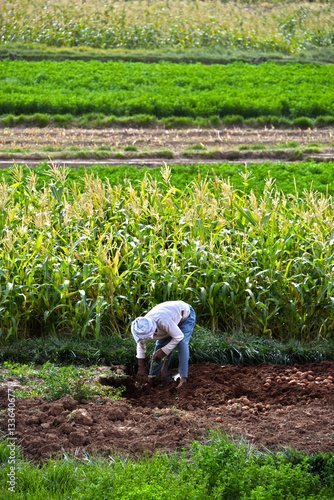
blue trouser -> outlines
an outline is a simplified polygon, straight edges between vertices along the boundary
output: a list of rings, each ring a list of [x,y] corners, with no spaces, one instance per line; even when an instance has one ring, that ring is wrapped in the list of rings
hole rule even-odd
[[[188,318],[178,325],[184,336],[181,342],[177,345],[179,358],[179,373],[182,378],[187,378],[188,374],[189,356],[189,341],[195,326],[196,319],[196,315],[194,310],[190,305],[190,314]],[[154,361],[154,366],[149,375],[154,377],[158,376],[161,370],[164,359],[160,360],[158,359]],[[156,343],[154,353],[166,345],[173,339],[169,336],[165,338],[159,339]],[[167,367],[163,376],[165,376],[172,357],[173,350],[170,357]]]

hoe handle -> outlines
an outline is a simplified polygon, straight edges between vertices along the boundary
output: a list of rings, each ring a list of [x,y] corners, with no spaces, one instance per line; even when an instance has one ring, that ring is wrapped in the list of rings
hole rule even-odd
[[[159,376],[159,377],[162,381],[164,373],[170,358],[172,353],[170,352],[166,357],[162,366]]]

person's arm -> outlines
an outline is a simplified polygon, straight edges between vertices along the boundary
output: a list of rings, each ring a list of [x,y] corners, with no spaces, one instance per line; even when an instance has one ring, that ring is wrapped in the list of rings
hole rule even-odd
[[[148,378],[148,373],[145,364],[145,360],[141,358],[142,359],[138,359],[138,369],[136,377],[136,379],[139,383],[143,383],[147,382]]]
[[[147,382],[148,378],[148,373],[145,365],[146,343],[144,342],[140,342],[138,343],[137,344],[137,351],[138,365],[138,369],[136,377],[136,379],[139,383],[143,383]]]

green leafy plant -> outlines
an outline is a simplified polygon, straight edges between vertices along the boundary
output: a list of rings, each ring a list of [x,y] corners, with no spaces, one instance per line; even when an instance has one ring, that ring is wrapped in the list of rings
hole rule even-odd
[[[153,498],[182,500],[186,498],[198,498],[238,500],[247,499],[281,500],[298,497],[307,500],[331,500],[334,491],[332,461],[330,457],[322,454],[310,456],[288,452],[282,453],[260,452],[244,440],[234,441],[214,432],[206,443],[194,442],[188,450],[172,454],[155,454],[152,459],[145,456],[135,459],[118,456],[115,452],[108,460],[85,453],[83,458],[64,455],[63,459],[53,460],[37,464],[24,459],[20,448],[16,448],[17,465],[15,495],[24,496],[32,500],[37,500],[47,495],[51,499],[62,497],[91,500],[99,498],[116,496],[120,500],[133,500],[137,498]],[[5,482],[9,469],[10,443],[4,439],[0,444],[0,479]]]

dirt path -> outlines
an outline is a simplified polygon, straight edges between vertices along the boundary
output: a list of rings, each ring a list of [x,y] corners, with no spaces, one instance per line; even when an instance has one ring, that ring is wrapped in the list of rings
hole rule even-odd
[[[66,396],[55,402],[48,402],[41,399],[16,401],[16,436],[28,457],[39,460],[65,451],[79,453],[85,450],[110,455],[115,448],[118,452],[137,455],[146,450],[150,455],[154,450],[171,451],[187,447],[194,439],[202,440],[209,429],[217,428],[236,437],[243,436],[257,445],[275,449],[290,446],[307,453],[332,452],[334,444],[334,362],[288,367],[266,364],[255,367],[222,366],[208,363],[191,365],[189,383],[177,391],[173,382],[157,386],[145,385],[141,389],[129,375],[126,379],[110,377],[103,383],[117,386],[120,382],[126,386],[124,398],[120,401],[104,398],[92,401],[77,402]],[[0,391],[0,403],[2,410],[8,403],[8,388],[4,384]],[[6,417],[2,414],[0,423],[3,433],[7,428]]]
[[[299,161],[310,158],[320,161],[332,161],[334,157],[334,128],[314,130],[245,129],[241,128],[217,129],[102,129],[20,128],[0,129],[0,168],[5,168],[14,162],[36,165],[41,161],[50,159],[55,163],[62,163],[70,166],[83,165],[90,165],[98,162],[112,165],[129,164],[159,166],[164,160],[174,164],[184,164],[201,161],[207,163],[221,161]]]

